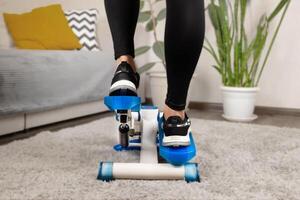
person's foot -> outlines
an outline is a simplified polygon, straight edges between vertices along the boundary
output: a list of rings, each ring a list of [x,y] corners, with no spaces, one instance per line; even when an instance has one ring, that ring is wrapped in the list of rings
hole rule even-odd
[[[191,121],[187,116],[186,113],[184,119],[183,119],[178,115],[166,117],[168,118],[166,119],[164,114],[163,119],[163,128],[164,134],[162,144],[164,146],[171,146],[175,147],[180,146],[189,146],[190,144],[190,129]]]
[[[122,61],[118,66],[111,83],[111,86],[109,91],[109,95],[112,96],[137,96],[137,88],[139,87],[139,83],[140,77],[138,73],[133,70],[131,66],[128,62],[124,61]]]

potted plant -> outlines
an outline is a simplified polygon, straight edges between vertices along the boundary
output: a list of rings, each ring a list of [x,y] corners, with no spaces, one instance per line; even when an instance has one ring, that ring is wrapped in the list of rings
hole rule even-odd
[[[256,95],[259,90],[258,84],[277,36],[283,20],[285,16],[291,0],[281,0],[270,15],[264,14],[261,16],[256,28],[256,35],[250,40],[245,28],[245,21],[247,9],[247,4],[248,0],[236,0],[232,1],[222,0],[211,0],[207,8],[210,19],[214,28],[216,43],[216,48],[212,44],[208,39],[205,39],[206,43],[204,47],[212,56],[217,64],[213,66],[221,76],[223,85],[221,87],[223,99],[223,118],[235,121],[252,121],[258,117],[253,114],[255,106]],[[267,44],[267,40],[269,36],[269,26],[281,12],[281,16],[275,31],[268,46],[267,52],[264,56],[264,49]]]
[[[136,56],[138,56],[148,52],[151,49],[156,56],[157,60],[145,64],[137,69],[140,74],[144,73],[148,71],[155,66],[159,66],[159,67],[164,70],[148,72],[147,74],[149,77],[151,96],[153,104],[157,106],[161,111],[165,104],[165,99],[167,91],[167,85],[166,66],[164,48],[164,42],[158,38],[158,32],[157,27],[158,23],[164,22],[166,15],[166,9],[165,7],[160,10],[156,14],[155,10],[158,4],[162,0],[140,0],[140,9],[141,11],[139,15],[138,22],[144,25],[146,32],[152,33],[154,40],[153,45],[147,45],[141,46],[135,49]],[[187,98],[187,105],[190,100],[190,95]]]

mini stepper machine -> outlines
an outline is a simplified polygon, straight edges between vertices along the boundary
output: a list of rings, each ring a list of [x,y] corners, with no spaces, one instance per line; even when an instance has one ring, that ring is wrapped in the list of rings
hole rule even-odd
[[[114,146],[114,151],[131,151],[133,150],[140,151],[140,163],[125,163],[106,161],[100,161],[97,179],[104,181],[110,181],[118,179],[165,180],[184,180],[189,183],[192,182],[200,182],[200,176],[198,164],[190,161],[196,156],[196,148],[192,133],[190,133],[190,140],[191,142],[189,146],[167,147],[162,145],[163,132],[162,125],[162,120],[163,114],[154,106],[141,106],[141,98],[136,96],[107,96],[103,99],[105,104],[111,111],[115,112],[115,117],[119,126],[119,144]]]

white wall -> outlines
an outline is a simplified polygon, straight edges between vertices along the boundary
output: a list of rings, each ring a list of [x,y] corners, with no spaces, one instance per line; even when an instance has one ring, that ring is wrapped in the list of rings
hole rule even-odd
[[[299,11],[300,5],[300,1],[292,1],[287,15],[281,29],[266,67],[259,85],[261,90],[259,93],[257,101],[257,105],[261,106],[274,107],[291,108],[300,109],[300,56],[298,55],[300,50],[300,41],[298,38],[300,35],[300,28],[299,23],[300,15]],[[208,53],[204,49],[196,69],[197,76],[195,81],[193,83],[192,97],[192,101],[203,102],[212,102],[217,103],[221,102],[220,86],[221,82],[220,77],[216,71],[210,66],[215,63]],[[248,22],[252,29],[255,28],[255,25],[261,13],[272,10],[279,0],[266,0],[262,1],[258,0],[251,0]],[[206,35],[209,39],[213,39],[213,30],[207,15],[206,20]],[[163,38],[164,24],[159,25],[160,38]],[[155,56],[150,55],[150,59],[155,59]],[[165,6],[163,2],[160,6]],[[149,96],[149,91],[146,95]]]

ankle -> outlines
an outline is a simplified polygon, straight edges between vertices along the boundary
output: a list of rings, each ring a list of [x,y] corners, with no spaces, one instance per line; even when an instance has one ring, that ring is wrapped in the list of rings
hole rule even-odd
[[[124,61],[128,63],[132,68],[135,73],[136,71],[136,66],[134,60],[134,58],[132,56],[128,55],[124,55],[120,56],[117,60],[117,65],[118,65],[122,62]]]
[[[164,114],[165,119],[167,119],[171,116],[179,116],[183,121],[185,117],[185,112],[184,110],[180,111],[177,111],[170,108],[169,106],[165,105],[163,112]]]

